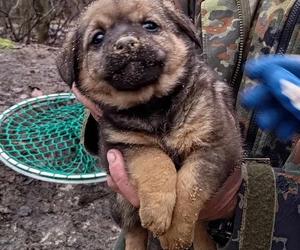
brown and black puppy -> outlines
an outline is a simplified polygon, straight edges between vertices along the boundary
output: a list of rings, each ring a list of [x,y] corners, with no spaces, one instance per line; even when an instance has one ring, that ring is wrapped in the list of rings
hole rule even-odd
[[[140,199],[140,209],[135,209],[118,194],[114,205],[114,216],[126,233],[126,249],[146,249],[147,229],[158,236],[164,249],[183,249],[191,246],[194,239],[194,230],[199,212],[222,184],[235,166],[239,163],[241,152],[240,138],[233,115],[232,101],[230,91],[225,83],[219,81],[201,59],[201,46],[189,21],[184,15],[177,11],[170,1],[152,0],[100,0],[93,3],[83,14],[76,29],[69,37],[63,52],[58,61],[58,68],[63,79],[70,85],[75,82],[81,92],[100,106],[103,112],[103,116],[99,124],[101,134],[99,140],[100,156],[104,160],[103,164],[107,166],[106,153],[108,149],[118,149],[123,153],[131,182],[135,185]],[[194,248],[209,250],[212,246],[205,240],[205,230],[196,229],[203,244]]]

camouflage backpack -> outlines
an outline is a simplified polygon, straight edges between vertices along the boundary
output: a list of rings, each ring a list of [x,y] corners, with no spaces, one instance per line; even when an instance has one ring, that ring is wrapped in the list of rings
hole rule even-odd
[[[204,54],[209,65],[218,73],[222,80],[226,81],[233,87],[235,96],[237,100],[236,105],[240,117],[249,157],[271,158],[271,162],[274,167],[282,167],[289,155],[293,144],[289,142],[284,143],[277,140],[274,135],[262,132],[255,124],[255,118],[256,114],[245,110],[240,105],[238,93],[253,83],[243,73],[243,65],[246,60],[266,54],[300,54],[300,0],[207,0],[201,1],[190,1],[195,3],[194,11],[189,10],[189,14],[197,13],[193,18],[203,40]]]

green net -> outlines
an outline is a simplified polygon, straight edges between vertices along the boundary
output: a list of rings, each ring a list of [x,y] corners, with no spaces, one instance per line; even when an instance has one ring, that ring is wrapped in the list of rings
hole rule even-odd
[[[85,115],[85,108],[70,94],[55,94],[31,99],[20,103],[5,111],[0,117],[0,159],[8,166],[21,173],[38,179],[66,183],[74,183],[95,182],[104,181],[106,176],[105,172],[97,166],[96,159],[86,152],[80,140],[81,130]]]

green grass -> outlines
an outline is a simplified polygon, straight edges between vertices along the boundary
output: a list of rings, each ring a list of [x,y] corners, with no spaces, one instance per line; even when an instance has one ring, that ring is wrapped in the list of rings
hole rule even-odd
[[[14,43],[10,40],[8,39],[0,38],[0,49],[10,49],[14,48]]]

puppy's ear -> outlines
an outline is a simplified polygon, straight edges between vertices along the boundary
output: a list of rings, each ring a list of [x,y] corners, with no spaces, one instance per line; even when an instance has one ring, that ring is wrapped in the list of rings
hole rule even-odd
[[[60,75],[63,81],[65,82],[71,87],[74,82],[78,83],[79,74],[79,70],[80,46],[81,40],[79,32],[76,28],[68,34],[65,43],[64,43],[62,52],[59,55],[56,61],[57,68]]]
[[[190,38],[192,42],[194,42],[197,47],[201,52],[202,50],[202,43],[200,39],[198,38],[197,33],[195,27],[192,22],[182,11],[182,10],[170,5],[170,1],[164,1],[164,2],[166,9],[167,14],[169,17],[175,24],[179,29],[179,30],[185,34]]]

